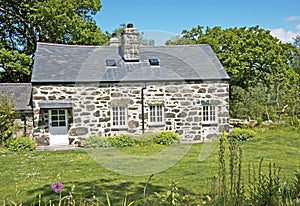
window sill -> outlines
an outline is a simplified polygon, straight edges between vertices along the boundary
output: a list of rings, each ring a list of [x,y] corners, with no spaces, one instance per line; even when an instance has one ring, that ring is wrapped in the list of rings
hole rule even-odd
[[[165,123],[155,123],[157,124],[151,123],[153,124],[149,123],[149,127],[164,127],[165,125]]]
[[[202,126],[208,127],[211,126],[218,126],[218,123],[216,123],[210,122],[212,123],[206,122],[208,123],[202,123]]]
[[[123,130],[124,131],[128,130],[128,127],[113,127],[112,126],[111,131],[118,131]]]

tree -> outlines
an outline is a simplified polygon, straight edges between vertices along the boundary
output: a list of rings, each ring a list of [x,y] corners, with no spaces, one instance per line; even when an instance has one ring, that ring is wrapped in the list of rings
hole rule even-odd
[[[296,53],[295,55],[295,59],[294,66],[295,71],[300,75],[300,54],[299,54],[300,52]],[[294,45],[298,50],[299,51],[300,51],[300,35],[297,35],[294,39]]]
[[[155,45],[155,40],[151,39],[148,39],[144,38],[144,32],[140,32],[139,35],[139,41],[140,45],[147,46],[151,46]],[[119,42],[121,38],[121,35],[123,31],[127,26],[125,23],[121,23],[123,24],[120,24],[118,28],[117,28],[112,32],[119,38]],[[113,35],[108,33],[108,36],[111,37],[113,37],[111,36]]]
[[[220,27],[209,28],[208,26],[205,30],[203,26],[198,26],[189,30],[182,31],[182,38],[168,43],[171,44],[179,44],[187,42],[191,42],[194,44],[209,44],[216,53],[223,66],[231,78],[230,96],[231,102],[245,104],[245,101],[251,99],[241,95],[241,89],[245,90],[252,98],[256,91],[255,88],[257,88],[265,94],[265,101],[261,99],[255,99],[257,104],[264,102],[268,112],[270,106],[275,109],[275,113],[281,111],[288,99],[285,95],[292,93],[289,98],[293,97],[292,100],[296,99],[297,80],[299,76],[293,68],[297,56],[299,57],[299,50],[291,44],[281,42],[270,34],[270,31],[262,29],[257,26],[248,28],[244,27],[240,28],[229,28],[224,30]],[[235,105],[231,104],[231,115],[235,116],[238,111],[232,111],[232,108],[240,108]],[[250,115],[250,109],[244,115]],[[287,93],[282,94],[283,90]],[[296,101],[291,103],[295,105]]]
[[[43,42],[67,44],[76,44],[101,45],[107,42],[107,36],[100,31],[92,17],[100,10],[101,5],[99,0],[70,0],[66,1],[58,0],[1,0],[0,13],[0,28],[1,40],[0,44],[1,48],[0,59],[0,68],[5,71],[0,74],[0,82],[28,82],[30,79],[31,69],[33,62],[37,42]]]
[[[13,130],[14,122],[13,120],[14,118],[15,111],[13,110],[14,106],[13,100],[2,94],[0,94],[0,142],[4,147],[4,144],[9,137],[11,136]]]

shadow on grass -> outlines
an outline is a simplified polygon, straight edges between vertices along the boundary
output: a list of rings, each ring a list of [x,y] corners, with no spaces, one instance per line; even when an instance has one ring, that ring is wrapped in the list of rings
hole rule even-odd
[[[144,188],[147,183],[145,182],[140,182],[140,183],[128,181],[123,181],[119,183],[116,183],[116,179],[112,180],[100,179],[99,180],[90,182],[81,182],[77,181],[71,182],[63,182],[64,187],[61,193],[62,198],[63,197],[70,194],[68,193],[71,191],[77,202],[86,200],[88,201],[92,201],[94,196],[101,202],[106,203],[106,194],[108,194],[111,203],[114,205],[116,204],[121,205],[122,201],[125,197],[129,201],[143,200],[144,196]],[[23,205],[38,205],[39,201],[44,205],[48,205],[50,200],[54,203],[58,202],[60,195],[53,192],[51,188],[51,184],[47,184],[36,189],[27,191],[27,194],[31,196],[35,195],[35,198],[26,202],[23,202]],[[147,186],[147,196],[152,195],[156,192],[165,192],[167,188],[156,185],[149,183]],[[184,191],[188,193],[190,191]]]

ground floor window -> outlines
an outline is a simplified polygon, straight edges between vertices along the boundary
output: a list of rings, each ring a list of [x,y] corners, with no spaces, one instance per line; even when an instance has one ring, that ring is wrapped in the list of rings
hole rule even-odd
[[[50,110],[51,126],[54,127],[62,127],[66,126],[67,120],[67,115],[66,110],[65,110],[53,109],[55,110]]]
[[[152,125],[163,125],[164,123],[164,110],[163,105],[150,105],[149,108],[149,124]]]
[[[126,107],[119,106],[115,106],[113,107],[112,108],[112,126],[116,128],[126,128],[127,126],[127,112]]]
[[[204,105],[203,107],[202,116],[203,124],[216,124],[217,122],[217,107],[214,105]]]

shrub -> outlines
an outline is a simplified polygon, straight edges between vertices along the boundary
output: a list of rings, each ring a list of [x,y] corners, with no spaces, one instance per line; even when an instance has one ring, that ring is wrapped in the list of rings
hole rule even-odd
[[[112,146],[110,141],[109,141],[107,137],[102,137],[95,135],[93,135],[91,136],[85,140],[85,142],[84,147],[89,148],[97,148],[101,147],[105,148],[110,147]]]
[[[10,151],[31,151],[35,149],[36,145],[36,143],[31,139],[27,137],[19,137],[17,138],[8,140],[7,142],[7,146]]]
[[[300,119],[296,118],[298,117],[292,116],[294,117],[290,117],[289,120],[289,124],[294,127],[300,127]]]
[[[102,137],[95,135],[91,135],[85,142],[85,147],[88,148],[98,148],[103,147],[101,148],[114,147],[125,147],[132,146],[135,144],[135,140],[133,136],[131,135],[126,135],[112,136]]]
[[[4,147],[5,142],[9,139],[12,133],[13,129],[14,121],[13,122],[15,111],[14,113],[13,107],[14,109],[14,104],[12,100],[8,97],[4,95],[0,94],[0,144],[1,142]]]
[[[156,144],[155,139],[158,137],[159,133],[145,133],[143,134],[142,134],[136,137],[135,140],[136,144],[138,144],[140,146],[144,146],[149,145]]]
[[[124,134],[122,135],[116,136],[112,136],[108,137],[109,142],[110,142],[113,147],[125,147],[134,146],[135,144],[135,138],[131,135]]]
[[[247,140],[255,137],[255,133],[254,131],[250,129],[234,128],[233,131],[231,131],[228,135],[229,140],[231,138],[232,138],[238,141],[247,141]]]
[[[154,141],[159,144],[164,145],[169,145],[175,143],[179,143],[180,141],[180,135],[178,133],[171,131],[165,131],[158,133],[158,134]]]

